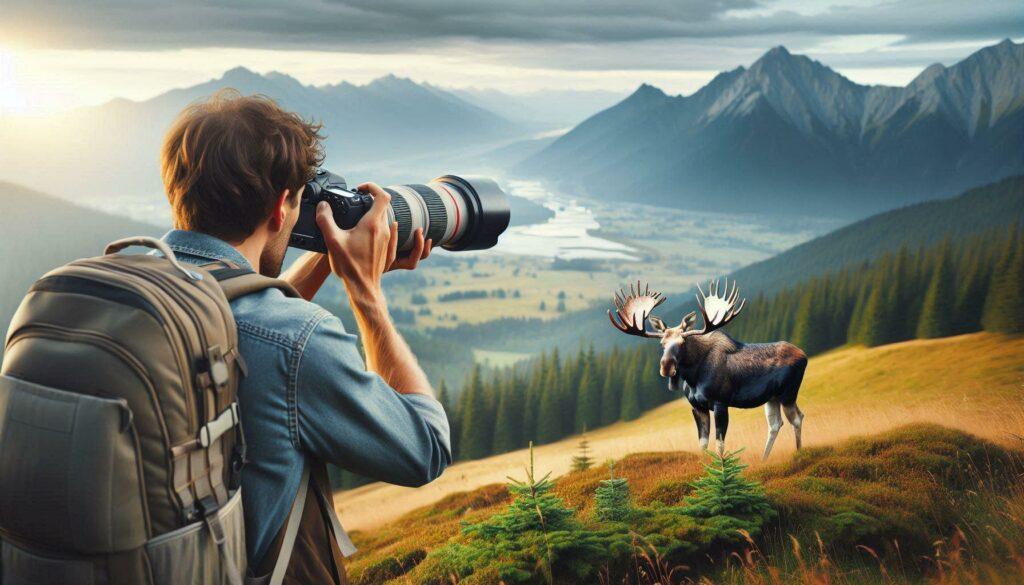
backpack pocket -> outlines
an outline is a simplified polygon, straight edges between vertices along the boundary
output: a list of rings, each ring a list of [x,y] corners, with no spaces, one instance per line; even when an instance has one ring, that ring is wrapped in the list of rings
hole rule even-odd
[[[17,539],[47,548],[82,554],[113,553],[141,547],[149,535],[148,514],[142,494],[143,478],[132,414],[125,400],[108,399],[58,390],[4,375],[0,379],[0,528]]]
[[[187,583],[233,583],[229,577],[229,567],[233,567],[242,576],[246,570],[246,552],[244,522],[241,491],[239,488],[215,514],[223,529],[224,540],[220,547],[215,541],[205,521],[200,521],[154,538],[145,545],[155,585],[175,585]]]

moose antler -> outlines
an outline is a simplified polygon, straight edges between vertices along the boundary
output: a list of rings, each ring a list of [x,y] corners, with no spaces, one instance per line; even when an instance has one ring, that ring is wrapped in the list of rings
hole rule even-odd
[[[741,300],[738,307],[736,303],[739,297],[737,282],[733,282],[730,292],[728,280],[726,278],[725,287],[720,289],[720,281],[708,282],[709,294],[705,294],[698,283],[699,296],[697,295],[698,306],[703,318],[703,328],[699,330],[684,331],[683,336],[698,335],[709,333],[726,325],[741,312],[745,305],[746,299]]]
[[[662,332],[654,332],[646,330],[646,322],[652,310],[667,299],[658,292],[651,292],[648,284],[641,293],[640,281],[637,281],[635,291],[631,282],[630,287],[630,292],[628,296],[624,289],[620,290],[621,294],[616,293],[614,298],[615,314],[609,309],[608,316],[612,323],[618,330],[631,335],[653,338],[662,338]]]

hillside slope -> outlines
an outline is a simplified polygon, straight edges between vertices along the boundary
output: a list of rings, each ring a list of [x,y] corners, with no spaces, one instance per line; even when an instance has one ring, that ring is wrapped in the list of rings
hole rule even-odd
[[[948,236],[954,243],[967,237],[1024,220],[1024,175],[1018,175],[990,184],[977,187],[953,198],[923,202],[869,217],[799,245],[773,257],[740,269],[731,275],[747,288],[748,294],[770,293],[797,282],[859,262],[876,259],[886,252],[898,250],[902,246],[913,248],[936,244]]]
[[[671,96],[646,84],[620,103],[589,118],[561,138],[517,167],[522,174],[545,177],[564,187],[602,199],[626,200],[689,209],[726,208],[785,215],[794,212],[853,218],[955,192],[1024,171],[1024,45],[1007,40],[978,51],[953,66],[931,65],[904,88],[858,85],[823,64],[780,47],[773,48],[751,65],[724,72],[691,96]]]
[[[964,430],[998,442],[1012,442],[1009,433],[1024,434],[1024,395],[1021,391],[1021,377],[1024,370],[1024,337],[1005,337],[982,333],[927,341],[913,341],[867,349],[860,347],[844,348],[811,359],[798,401],[806,416],[803,433],[805,445],[824,445],[855,435],[879,432],[915,421],[932,422]],[[527,457],[524,450],[457,464],[448,469],[440,479],[424,487],[413,489],[377,483],[337,494],[336,501],[343,522],[349,529],[368,530],[389,522],[414,509],[435,502],[454,493],[504,481],[508,475],[519,475]],[[596,462],[636,452],[679,451],[699,452],[689,404],[678,399],[631,422],[615,424],[587,434]],[[731,410],[727,444],[730,449],[746,448],[746,458],[757,466],[757,455],[762,450],[767,428],[762,409]],[[578,436],[536,448],[542,472],[565,473],[577,448]],[[788,423],[781,431],[770,461],[776,461],[794,448],[792,430]]]
[[[31,284],[46,272],[74,259],[102,254],[104,246],[115,239],[135,235],[159,236],[162,232],[161,228],[79,206],[11,183],[0,182],[0,232],[3,236],[3,246],[0,250],[0,264],[2,271],[0,282],[0,328],[5,332],[11,317]]]

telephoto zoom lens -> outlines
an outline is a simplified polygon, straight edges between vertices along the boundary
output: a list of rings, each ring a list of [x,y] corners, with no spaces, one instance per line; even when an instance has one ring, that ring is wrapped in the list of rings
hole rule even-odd
[[[414,243],[413,232],[422,227],[425,240],[430,238],[435,246],[441,246],[449,250],[475,250],[492,248],[509,224],[510,214],[507,198],[494,181],[484,177],[445,175],[425,184],[413,184],[389,186],[384,188],[392,197],[391,206],[394,219],[398,224],[398,250],[403,251],[411,249]]]
[[[508,226],[510,219],[508,199],[495,181],[485,177],[445,175],[425,184],[394,185],[383,188],[392,196],[388,219],[398,223],[398,252],[410,251],[414,244],[414,231],[422,228],[425,239],[431,239],[433,244],[452,251],[488,249],[496,245],[498,238]],[[314,179],[306,184],[300,204],[300,214],[289,240],[291,246],[325,253],[326,247],[315,220],[316,207],[322,200],[331,205],[335,221],[341,229],[352,229],[372,205],[372,197],[349,190],[343,177],[319,168]]]

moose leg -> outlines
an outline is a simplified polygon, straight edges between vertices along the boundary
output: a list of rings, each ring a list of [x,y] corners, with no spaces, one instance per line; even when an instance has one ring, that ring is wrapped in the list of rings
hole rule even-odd
[[[780,402],[777,400],[771,400],[764,405],[766,418],[768,423],[768,434],[763,455],[762,461],[767,459],[771,451],[779,431],[783,424],[780,409]]]
[[[793,424],[796,442],[796,448],[800,449],[802,445],[801,435],[802,423],[804,415],[795,402],[789,406],[783,405],[783,410],[788,421]]]
[[[692,410],[694,418],[697,428],[700,447],[702,451],[706,450],[708,446],[710,431],[710,413],[706,410],[700,410],[694,407]]]
[[[726,404],[717,401],[714,406],[715,429],[718,452],[720,456],[724,456],[724,443],[728,425],[728,409]]]

